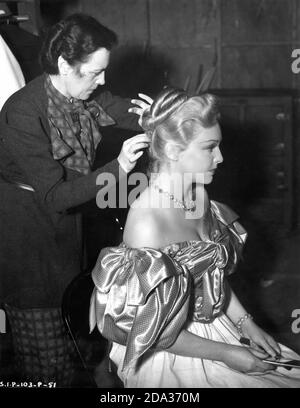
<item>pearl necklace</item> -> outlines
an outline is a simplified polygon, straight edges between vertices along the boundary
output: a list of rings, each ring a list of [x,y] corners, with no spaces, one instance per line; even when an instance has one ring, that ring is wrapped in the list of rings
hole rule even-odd
[[[175,198],[175,196],[167,191],[163,190],[162,188],[157,185],[153,183],[150,184],[153,186],[154,190],[155,189],[160,193],[164,195],[174,202],[175,203],[182,209],[185,211],[194,211],[196,207],[196,205],[195,201],[191,200],[189,201],[189,205],[188,205],[183,201],[181,201]]]

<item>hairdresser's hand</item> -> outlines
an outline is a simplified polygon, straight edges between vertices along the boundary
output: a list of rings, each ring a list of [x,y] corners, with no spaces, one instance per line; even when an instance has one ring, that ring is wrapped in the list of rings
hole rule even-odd
[[[138,94],[138,96],[142,99],[132,99],[131,102],[132,104],[137,105],[137,107],[133,107],[128,109],[128,112],[134,113],[140,116],[140,117],[138,122],[141,127],[142,119],[142,118],[144,111],[149,109],[153,102],[153,99],[146,95],[141,93]]]
[[[267,371],[275,369],[274,365],[268,364],[263,362],[262,359],[267,358],[268,354],[262,351],[259,351],[250,347],[236,346],[229,346],[224,352],[224,356],[222,360],[227,366],[235,370],[245,373],[263,373]]]
[[[277,342],[273,338],[273,337],[268,334],[258,326],[257,326],[253,320],[247,319],[244,323],[242,327],[243,332],[244,336],[250,339],[251,343],[251,347],[257,350],[263,349],[268,355],[274,358],[280,356],[281,352],[280,347]]]
[[[136,164],[137,160],[141,157],[143,153],[143,149],[149,148],[150,138],[145,134],[140,134],[126,140],[123,144],[122,149],[118,157],[118,160],[120,165],[127,174],[132,171]]]

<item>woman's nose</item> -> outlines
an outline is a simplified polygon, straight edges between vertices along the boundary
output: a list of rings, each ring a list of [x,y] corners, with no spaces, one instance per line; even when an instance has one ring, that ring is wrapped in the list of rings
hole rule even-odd
[[[218,147],[217,149],[215,158],[215,162],[219,164],[223,162],[223,158],[220,148]]]
[[[105,83],[105,73],[103,72],[100,74],[99,75],[96,80],[96,83],[99,85],[104,85]]]

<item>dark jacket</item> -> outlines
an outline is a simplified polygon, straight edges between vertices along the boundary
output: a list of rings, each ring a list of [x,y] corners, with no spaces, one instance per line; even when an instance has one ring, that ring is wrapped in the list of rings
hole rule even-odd
[[[66,285],[80,270],[80,227],[76,213],[77,206],[95,198],[99,188],[96,184],[96,177],[103,172],[111,172],[118,180],[119,166],[116,159],[85,176],[78,172],[67,169],[57,161],[53,159],[50,132],[47,116],[47,98],[44,86],[45,75],[41,75],[10,97],[3,107],[0,116],[0,281],[0,301],[8,296],[19,297],[19,303],[28,306],[59,305]],[[96,100],[116,122],[116,126],[128,129],[139,130],[136,115],[127,113],[131,101],[112,96],[109,92],[103,92]],[[21,189],[7,181],[18,180],[33,187],[35,192]]]

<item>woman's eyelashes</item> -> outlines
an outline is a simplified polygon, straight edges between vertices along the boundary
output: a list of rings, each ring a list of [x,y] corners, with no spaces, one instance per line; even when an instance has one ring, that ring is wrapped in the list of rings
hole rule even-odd
[[[211,143],[213,144],[209,144],[205,146],[202,146],[203,151],[204,150],[207,150],[211,152],[220,145],[218,144],[220,143]]]
[[[213,151],[215,149],[216,145],[210,145],[209,147],[208,145],[206,149],[210,151]]]

